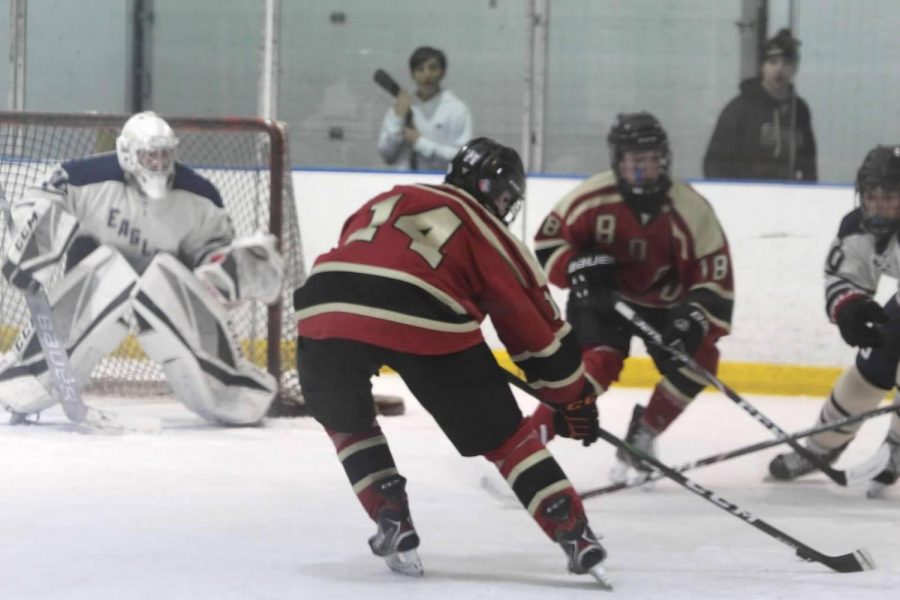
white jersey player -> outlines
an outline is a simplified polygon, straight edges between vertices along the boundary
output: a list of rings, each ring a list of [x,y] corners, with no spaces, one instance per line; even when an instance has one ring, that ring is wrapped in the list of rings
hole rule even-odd
[[[412,95],[402,89],[397,95],[394,105],[385,114],[377,144],[378,151],[386,163],[415,171],[435,170],[445,172],[461,146],[473,137],[473,127],[471,113],[466,104],[450,91],[440,86],[447,69],[447,59],[442,50],[425,46],[415,49],[409,60],[410,74],[416,85],[416,90]]]
[[[900,363],[900,304],[897,293],[882,307],[873,299],[881,274],[900,279],[900,145],[877,146],[867,154],[858,172],[856,186],[860,206],[845,216],[827,257],[825,268],[826,309],[832,322],[836,323],[846,344],[860,347],[855,363],[841,374],[820,413],[819,422],[825,423],[873,409],[894,386],[900,386],[898,367]],[[829,463],[835,461],[854,437],[861,424],[856,424],[810,436],[806,447]],[[871,498],[880,495],[885,487],[896,482],[900,468],[900,416],[894,412],[885,443],[891,449],[891,458],[885,470],[872,481],[868,494]],[[775,479],[790,480],[816,470],[815,466],[795,451],[777,456],[770,464],[770,472]]]
[[[228,323],[228,306],[252,297],[271,304],[279,295],[282,279],[282,258],[275,249],[275,237],[264,233],[236,240],[231,220],[213,183],[175,160],[177,139],[169,125],[152,111],[132,115],[117,139],[116,152],[65,162],[55,168],[44,181],[13,202],[12,213],[19,236],[3,258],[3,275],[20,290],[39,283],[47,292],[60,338],[65,340],[79,385],[86,383],[97,361],[116,348],[134,326],[138,343],[150,358],[160,364],[177,398],[190,409],[210,421],[241,426],[258,422],[265,414],[277,391],[275,378],[244,359]],[[24,329],[14,347],[19,362],[0,375],[0,399],[15,416],[36,413],[56,403],[55,395],[39,345],[29,328]],[[64,276],[51,279],[60,262],[64,265]]]

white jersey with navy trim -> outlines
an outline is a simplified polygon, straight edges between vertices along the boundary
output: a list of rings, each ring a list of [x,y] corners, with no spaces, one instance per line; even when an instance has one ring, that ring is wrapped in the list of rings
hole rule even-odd
[[[858,208],[843,217],[836,239],[832,243],[825,263],[825,285],[826,311],[833,322],[835,318],[834,310],[840,299],[847,295],[866,295],[872,298],[876,292],[882,275],[900,279],[900,242],[896,233],[879,239],[864,228],[862,211]]]
[[[212,183],[186,166],[177,162],[172,189],[163,200],[152,200],[142,195],[136,186],[128,183],[114,152],[62,163],[56,167],[40,185],[29,188],[22,198],[13,202],[13,216],[19,224],[30,215],[36,203],[44,199],[52,201],[75,216],[79,224],[78,237],[92,237],[96,242],[117,249],[137,272],[142,273],[157,252],[171,253],[191,270],[213,251],[232,243],[235,232],[229,216],[223,207],[220,195]]]

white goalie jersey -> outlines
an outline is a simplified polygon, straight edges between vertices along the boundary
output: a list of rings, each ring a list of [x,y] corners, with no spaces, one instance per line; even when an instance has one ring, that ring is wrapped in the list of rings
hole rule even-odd
[[[109,153],[63,163],[55,169],[41,186],[31,188],[13,206],[13,216],[19,228],[41,202],[50,201],[74,216],[78,224],[77,238],[93,238],[97,245],[106,245],[118,250],[138,273],[142,273],[158,251],[170,254],[192,270],[214,251],[230,245],[234,238],[234,230],[228,214],[223,208],[219,193],[211,183],[187,167],[176,163],[172,188],[164,199],[149,201],[133,186],[128,185],[115,153]]]

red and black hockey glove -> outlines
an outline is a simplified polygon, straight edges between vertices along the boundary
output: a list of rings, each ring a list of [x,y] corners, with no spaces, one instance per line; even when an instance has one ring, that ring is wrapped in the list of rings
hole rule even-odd
[[[586,448],[598,439],[600,430],[598,410],[596,404],[596,396],[592,394],[564,405],[557,406],[553,418],[553,422],[557,435],[581,441]]]
[[[842,337],[848,345],[869,348],[879,347],[883,345],[884,337],[877,325],[888,322],[887,316],[879,304],[867,296],[860,296],[845,302],[837,310],[835,319]]]

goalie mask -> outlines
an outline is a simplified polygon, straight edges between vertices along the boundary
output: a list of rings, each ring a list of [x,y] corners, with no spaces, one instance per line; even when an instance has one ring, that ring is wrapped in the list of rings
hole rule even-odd
[[[877,146],[868,153],[859,169],[856,180],[856,194],[863,213],[863,226],[865,230],[880,238],[887,237],[900,229],[900,144],[889,146]]]
[[[607,136],[611,165],[616,177],[618,189],[627,203],[637,212],[656,214],[660,208],[672,183],[669,175],[672,159],[668,144],[668,137],[659,120],[649,112],[639,112],[618,115]]]
[[[117,157],[121,168],[133,178],[141,192],[150,199],[161,200],[165,198],[172,185],[175,168],[175,151],[178,141],[171,127],[161,118],[151,111],[134,114],[125,124],[116,142]]]
[[[521,207],[524,197],[526,185],[524,168],[518,153],[511,148],[502,145],[489,138],[481,137],[472,140],[462,147],[451,162],[444,182],[456,186],[470,194],[491,213],[508,225],[514,220]]]

